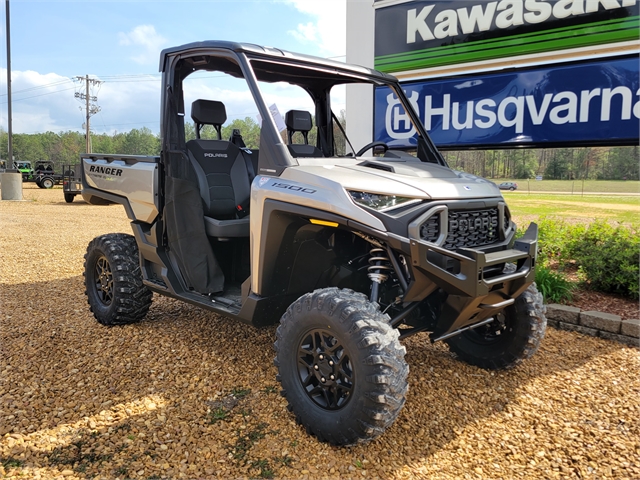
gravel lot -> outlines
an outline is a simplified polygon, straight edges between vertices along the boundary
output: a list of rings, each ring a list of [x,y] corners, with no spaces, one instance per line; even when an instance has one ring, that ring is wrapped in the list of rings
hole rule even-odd
[[[84,250],[91,238],[106,232],[131,232],[122,206],[90,206],[79,200],[67,205],[59,188],[47,191],[26,184],[23,202],[0,202],[0,478],[272,478],[556,478],[640,478],[640,361],[638,349],[570,332],[549,330],[538,354],[515,371],[490,373],[458,362],[442,344],[430,345],[425,334],[405,340],[411,367],[409,399],[397,422],[379,440],[353,448],[336,448],[317,442],[296,425],[278,393],[272,346],[276,327],[257,330],[157,295],[146,320],[137,325],[111,328],[100,326],[90,314],[83,291],[82,268]]]

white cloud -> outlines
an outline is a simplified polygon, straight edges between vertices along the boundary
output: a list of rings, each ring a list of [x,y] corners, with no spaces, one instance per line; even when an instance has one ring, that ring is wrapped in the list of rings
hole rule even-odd
[[[33,71],[20,71],[12,70],[12,127],[14,133],[39,133],[49,131],[58,132],[71,130],[80,132],[85,119],[84,102],[73,97],[76,92],[84,93],[84,82],[74,82],[69,78],[52,73],[44,74]],[[146,126],[157,132],[159,128],[160,94],[160,76],[147,76],[123,77],[124,81],[119,82],[118,76],[103,83],[99,89],[95,88],[89,94],[98,96],[97,103],[101,108],[101,112],[91,118],[92,131],[97,133],[123,131]],[[0,96],[0,128],[7,130],[7,94]],[[6,92],[6,69],[0,69],[0,92]]]
[[[118,32],[119,44],[123,46],[131,47],[136,53],[130,57],[135,62],[141,64],[152,64],[156,62],[162,49],[167,43],[167,39],[157,33],[153,25],[138,25],[128,33]]]
[[[125,77],[121,82],[117,78],[103,83],[98,95],[98,103],[102,110],[92,118],[92,131],[109,133],[127,131],[145,126],[157,133],[160,129],[160,103],[161,99],[160,76],[145,75],[135,76],[134,82]]]
[[[346,55],[346,0],[324,0],[320,1],[310,0],[285,0],[286,3],[291,5],[300,12],[312,17],[313,21],[303,24],[298,24],[297,29],[287,32],[303,44],[315,44],[319,49],[318,54],[333,57]]]
[[[206,78],[196,78],[185,80],[184,93],[186,114],[185,121],[190,121],[190,107],[192,102],[197,99],[204,99],[222,101],[225,106],[228,122],[249,117],[257,122],[258,116],[258,109],[245,81],[240,79],[226,78],[217,78],[213,81]],[[276,104],[282,114],[291,109],[305,109],[313,112],[313,104],[308,94],[300,88],[284,83],[275,83],[273,84],[261,84],[260,86],[266,105]]]
[[[53,73],[43,74],[33,71],[20,71],[12,70],[12,128],[15,133],[32,133],[48,131],[58,131],[70,129],[79,129],[82,123],[82,115],[78,108],[78,104],[74,97],[75,85],[71,79]],[[6,69],[0,69],[0,91],[6,92]],[[3,111],[7,111],[8,103],[7,95],[0,95],[0,105]],[[0,118],[0,127],[6,131],[8,127],[7,116],[3,114]]]
[[[13,96],[12,111],[13,131],[17,134],[31,134],[52,131],[56,133],[69,130],[82,132],[85,119],[84,102],[74,97],[75,92],[84,93],[84,82],[74,82],[71,78],[52,73],[45,74],[34,71],[12,71],[12,88]],[[104,77],[101,86],[90,91],[91,95],[96,95],[101,111],[91,118],[91,128],[94,133],[108,133],[121,132],[145,126],[157,133],[160,127],[160,115],[161,83],[159,74],[129,75]],[[197,98],[220,100],[225,103],[229,120],[246,117],[257,118],[257,108],[244,80],[204,72],[186,80],[185,87],[186,120],[190,122],[190,103]],[[308,94],[297,87],[282,83],[260,84],[267,106],[276,103],[282,114],[291,109],[302,109],[313,112],[313,107]],[[0,127],[6,131],[8,127],[7,114],[6,77],[6,69],[0,68]],[[344,92],[334,91],[337,97],[333,99],[333,109],[337,114],[344,105]]]
[[[314,23],[310,22],[306,24],[300,24],[297,26],[297,30],[292,30],[288,32],[298,40],[302,42],[316,42],[318,39],[318,28]]]

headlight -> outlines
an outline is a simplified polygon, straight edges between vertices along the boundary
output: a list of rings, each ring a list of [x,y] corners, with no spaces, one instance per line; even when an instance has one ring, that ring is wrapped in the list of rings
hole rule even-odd
[[[357,191],[348,191],[354,202],[360,205],[382,212],[411,204],[411,203],[420,203],[422,199],[394,195],[380,194]]]

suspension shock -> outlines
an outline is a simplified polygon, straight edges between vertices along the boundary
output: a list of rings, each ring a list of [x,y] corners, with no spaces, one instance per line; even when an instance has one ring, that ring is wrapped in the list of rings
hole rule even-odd
[[[375,247],[370,250],[370,257],[368,261],[370,265],[368,268],[368,276],[372,283],[370,299],[371,302],[378,302],[379,296],[380,285],[386,281],[389,277],[389,272],[394,270],[390,264],[390,260],[385,249],[379,247]]]

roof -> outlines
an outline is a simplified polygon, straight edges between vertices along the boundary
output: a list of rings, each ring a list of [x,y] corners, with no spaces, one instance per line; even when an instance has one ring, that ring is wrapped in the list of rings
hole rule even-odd
[[[160,63],[159,70],[163,72],[167,57],[187,53],[201,53],[206,54],[206,50],[226,49],[239,53],[243,53],[252,58],[263,58],[275,61],[286,59],[288,61],[301,64],[313,64],[357,75],[363,75],[376,78],[385,81],[396,81],[395,77],[370,68],[336,61],[314,56],[286,51],[272,47],[259,46],[255,44],[213,40],[195,42],[179,46],[163,49],[160,55]]]

